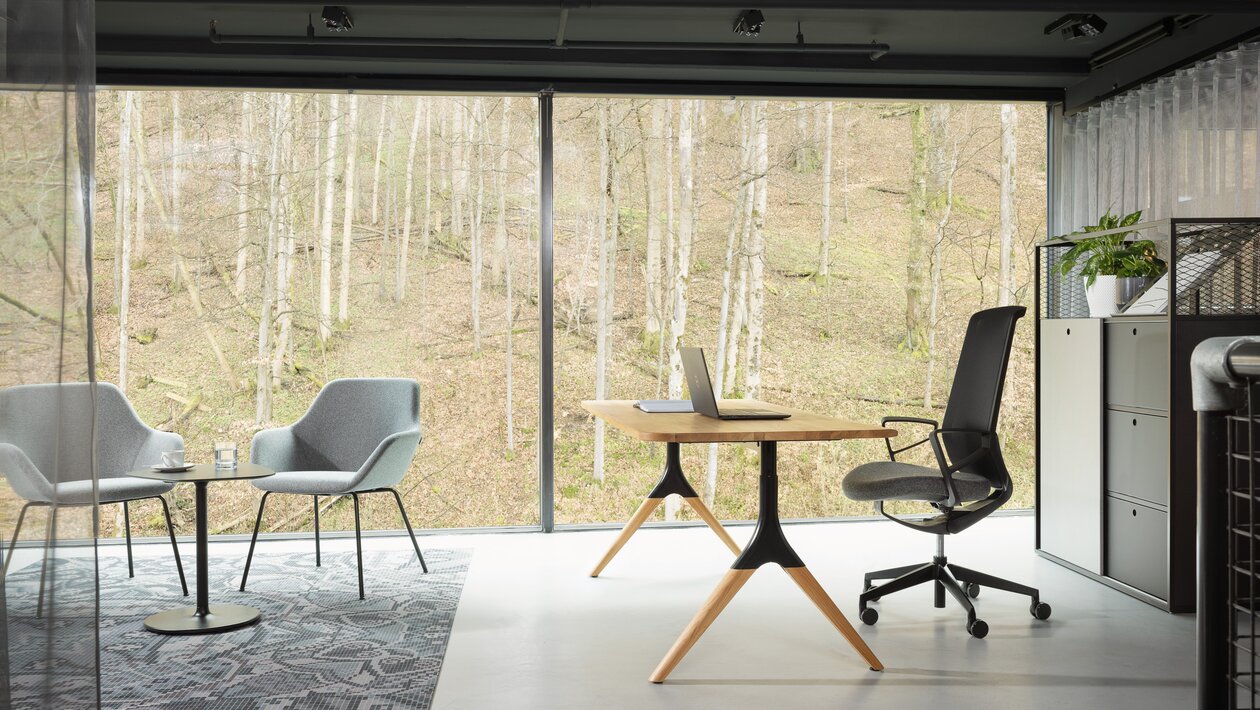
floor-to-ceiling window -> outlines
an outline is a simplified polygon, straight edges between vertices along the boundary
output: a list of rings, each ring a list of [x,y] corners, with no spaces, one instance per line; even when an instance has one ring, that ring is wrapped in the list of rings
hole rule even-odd
[[[644,444],[592,419],[580,407],[581,399],[677,398],[686,394],[679,362],[672,354],[678,345],[702,346],[722,397],[748,397],[869,422],[891,413],[940,419],[967,319],[977,309],[1007,303],[1031,305],[1033,298],[1032,244],[1045,235],[1045,109],[1039,104],[938,103],[569,97],[556,99],[556,488],[556,521],[566,523],[626,520],[660,474],[665,447]],[[887,457],[882,441],[795,444],[779,455],[783,512],[790,517],[865,515],[872,509],[844,498],[840,480],[857,463]],[[694,445],[683,447],[683,467],[694,486],[724,520],[755,518],[757,453],[754,447]],[[1003,451],[1017,482],[1014,505],[1033,507],[1033,333],[1031,314],[1020,326],[1002,416]],[[665,519],[695,517],[666,504]]]
[[[405,376],[421,382],[424,440],[401,491],[421,528],[539,524],[539,401],[540,329],[538,183],[539,100],[532,96],[431,96],[154,90],[102,92],[99,107],[96,318],[101,379],[120,383],[146,422],[183,434],[192,459],[208,460],[215,442],[234,441],[245,457],[254,431],[298,418],[324,382],[340,376]],[[979,307],[1032,303],[1031,245],[1045,234],[1045,112],[1040,104],[805,101],[570,96],[554,98],[554,414],[554,513],[557,524],[623,521],[652,486],[665,452],[599,426],[580,407],[581,399],[680,397],[683,393],[675,346],[703,345],[724,397],[750,397],[866,421],[894,413],[940,418],[966,318]],[[796,445],[782,455],[784,515],[792,517],[868,514],[840,493],[842,475],[855,464],[885,455],[880,441]],[[684,446],[684,470],[722,519],[751,518],[755,510],[755,450],[751,448]],[[1017,480],[1016,504],[1033,505],[1033,369],[1031,315],[1019,330],[1001,426],[1006,457]],[[256,493],[245,484],[215,492],[211,527],[214,532],[245,532],[254,518]],[[262,530],[309,529],[310,501],[279,498]],[[398,528],[395,510],[384,500],[367,504],[367,527]],[[325,528],[351,526],[350,502],[327,499],[322,517]],[[140,508],[132,523],[160,534],[160,514]],[[177,525],[191,526],[190,500],[176,499]]]

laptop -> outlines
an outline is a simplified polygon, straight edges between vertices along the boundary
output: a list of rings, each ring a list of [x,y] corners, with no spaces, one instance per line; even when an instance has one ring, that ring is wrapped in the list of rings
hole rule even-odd
[[[680,351],[682,363],[690,392],[693,410],[697,413],[713,418],[725,420],[756,419],[764,420],[789,418],[791,414],[778,411],[745,407],[732,407],[719,411],[702,348],[694,347],[682,347]]]

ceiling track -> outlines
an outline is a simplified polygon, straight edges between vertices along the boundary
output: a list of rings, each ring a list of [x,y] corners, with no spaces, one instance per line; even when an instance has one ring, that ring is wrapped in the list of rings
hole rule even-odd
[[[1115,12],[1180,14],[1187,9],[1187,0],[1022,0],[1015,2],[1008,0],[761,0],[755,5],[762,10],[896,11],[900,10],[1002,12],[1034,13]],[[611,8],[632,9],[704,9],[742,11],[750,6],[729,0],[361,0],[347,3],[347,7],[420,7],[534,9],[542,10]],[[301,6],[316,8],[324,3],[307,0],[97,0],[98,4],[144,4],[221,6]],[[1253,14],[1258,11],[1254,0],[1197,0],[1192,3],[1194,11],[1205,14]]]
[[[581,41],[566,40],[561,33],[553,39],[490,39],[317,36],[309,25],[306,36],[276,35],[225,35],[218,32],[216,22],[211,21],[209,34],[211,43],[223,45],[292,45],[315,46],[450,48],[517,49],[546,49],[562,52],[570,50],[624,51],[631,52],[654,51],[763,53],[788,54],[832,54],[866,56],[873,62],[890,52],[890,45],[883,43],[813,44],[799,43],[706,43],[672,42]]]

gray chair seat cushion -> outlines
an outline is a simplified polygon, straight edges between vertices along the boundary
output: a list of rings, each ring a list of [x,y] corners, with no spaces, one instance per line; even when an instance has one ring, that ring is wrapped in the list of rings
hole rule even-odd
[[[907,463],[892,461],[879,461],[861,465],[846,475],[842,482],[843,492],[851,499],[863,501],[892,500],[907,500],[937,502],[946,500],[948,496],[942,475],[939,470]],[[975,501],[987,497],[992,489],[988,480],[977,474],[959,472],[954,474],[953,479],[961,501]]]
[[[162,481],[125,477],[103,478],[98,481],[99,503],[118,502],[162,495],[173,488],[175,484]],[[57,502],[62,505],[84,505],[92,503],[92,485],[90,480],[79,480],[60,483],[56,485]]]
[[[255,487],[265,491],[306,495],[336,495],[350,493],[353,480],[357,477],[357,472],[330,471],[283,471],[271,476],[251,481]]]

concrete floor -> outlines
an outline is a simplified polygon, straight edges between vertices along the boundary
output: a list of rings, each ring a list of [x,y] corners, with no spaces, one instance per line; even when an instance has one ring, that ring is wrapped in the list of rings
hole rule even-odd
[[[977,601],[978,613],[991,627],[987,639],[975,640],[964,631],[964,616],[951,599],[946,609],[932,608],[930,586],[904,592],[879,602],[880,622],[871,628],[857,621],[856,602],[864,570],[929,561],[933,539],[887,522],[858,522],[788,526],[787,535],[799,554],[887,667],[883,673],[871,672],[787,576],[777,567],[761,568],[662,686],[649,683],[647,677],[725,572],[733,557],[707,528],[641,530],[597,580],[587,574],[616,534],[608,531],[520,534],[429,535],[421,538],[422,547],[471,548],[473,557],[433,707],[437,710],[708,708],[896,708],[1181,710],[1194,704],[1194,617],[1169,615],[1035,556],[1032,516],[993,517],[948,541],[947,554],[959,564],[1037,586],[1055,611],[1048,623],[1032,620],[1024,598],[985,589]],[[411,552],[406,537],[365,538],[365,546]],[[211,555],[244,555],[245,543],[211,543]],[[260,542],[260,550],[308,549],[309,541]],[[353,551],[353,540],[325,540],[325,551]],[[169,555],[165,544],[137,545],[140,555]],[[753,530],[744,526],[730,529],[741,545]],[[101,554],[122,554],[122,547],[105,546]],[[191,559],[191,544],[180,544]]]

